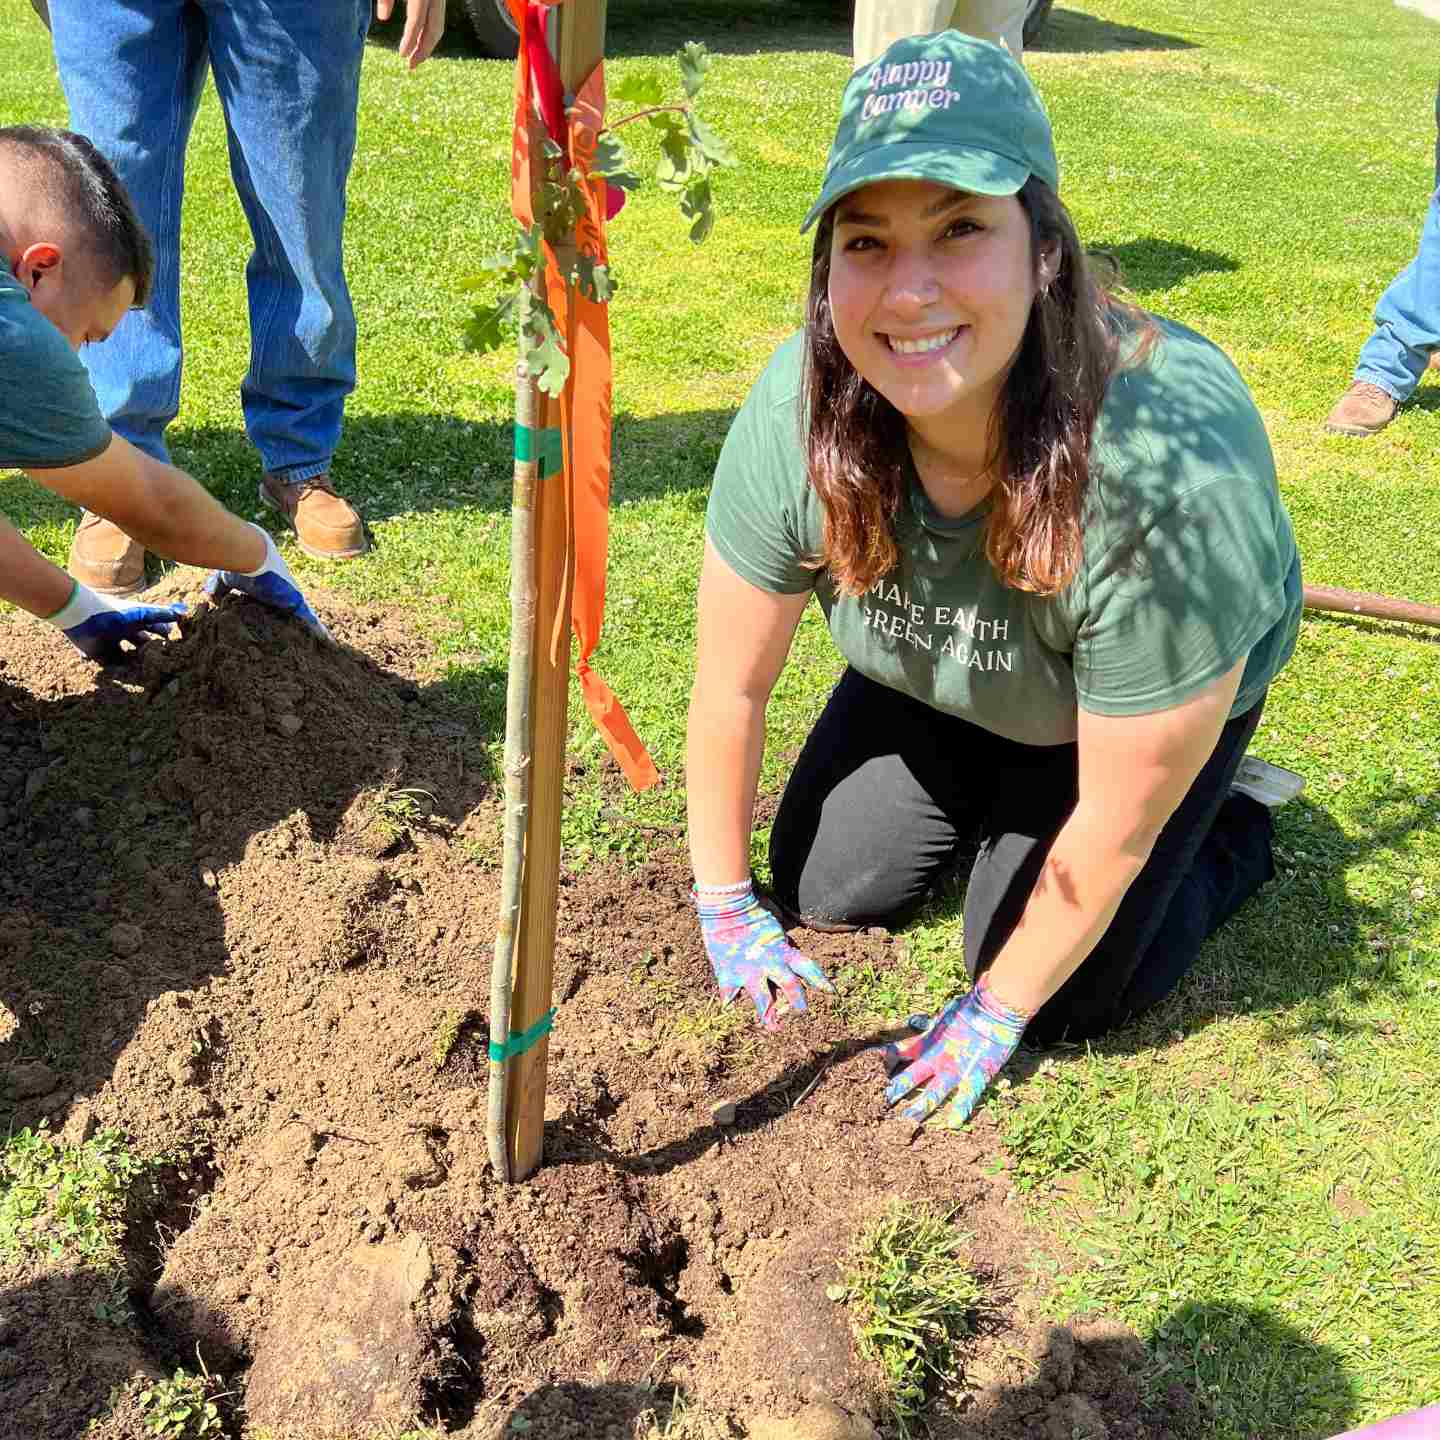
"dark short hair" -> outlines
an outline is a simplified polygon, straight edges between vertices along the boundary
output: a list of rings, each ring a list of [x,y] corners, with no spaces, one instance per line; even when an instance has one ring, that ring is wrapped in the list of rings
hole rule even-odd
[[[110,288],[129,277],[135,286],[134,308],[142,308],[150,297],[154,268],[154,248],[129,196],[110,163],[84,135],[53,127],[33,125],[0,126],[0,151],[18,151],[33,160],[42,194],[68,219],[78,222],[89,238],[89,255]]]

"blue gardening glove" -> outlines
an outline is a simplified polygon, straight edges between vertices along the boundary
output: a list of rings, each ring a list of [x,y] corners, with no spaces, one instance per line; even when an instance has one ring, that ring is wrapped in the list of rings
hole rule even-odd
[[[251,525],[266,542],[266,557],[261,567],[253,572],[217,570],[205,582],[205,592],[217,599],[232,590],[240,591],[281,612],[293,615],[315,635],[325,641],[333,643],[330,635],[300,590],[268,532],[258,525]]]
[[[771,986],[783,992],[792,1010],[805,1011],[804,983],[833,994],[835,990],[816,964],[789,943],[777,919],[759,903],[751,886],[737,894],[715,897],[695,896],[706,950],[723,1002],[727,1004],[743,990],[749,994],[755,1006],[760,1025],[769,1030],[779,1030],[780,1021]]]
[[[88,658],[103,663],[124,658],[121,641],[129,641],[138,647],[150,638],[166,638],[187,607],[182,603],[160,606],[138,604],[101,595],[76,582],[67,603],[57,613],[45,618],[59,629]]]
[[[940,1111],[940,1123],[957,1129],[965,1124],[989,1084],[1017,1048],[1030,1017],[1007,1008],[990,993],[984,976],[969,993],[948,1003],[924,1032],[897,1044],[887,1045],[883,1053],[885,1066],[892,1077],[885,1093],[886,1104],[895,1105],[909,1096],[909,1102],[898,1114],[918,1124]]]

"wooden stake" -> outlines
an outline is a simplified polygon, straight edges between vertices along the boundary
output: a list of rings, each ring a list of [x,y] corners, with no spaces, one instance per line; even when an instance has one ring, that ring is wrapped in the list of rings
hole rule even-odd
[[[1440,627],[1440,606],[1422,603],[1376,593],[1352,591],[1335,587],[1308,585],[1304,587],[1304,605],[1310,609]]]
[[[558,474],[540,479],[535,504],[537,634],[533,657],[530,708],[533,742],[529,817],[510,1023],[511,1034],[523,1032],[540,1022],[551,1006],[568,715],[571,642],[570,601],[573,564],[562,479]],[[545,1038],[509,1062],[506,1100],[506,1139],[511,1180],[519,1181],[531,1175],[541,1162],[549,1039]],[[553,48],[567,94],[573,94],[603,57],[607,0],[565,0],[552,19]],[[559,403],[546,401],[546,426],[559,425]]]

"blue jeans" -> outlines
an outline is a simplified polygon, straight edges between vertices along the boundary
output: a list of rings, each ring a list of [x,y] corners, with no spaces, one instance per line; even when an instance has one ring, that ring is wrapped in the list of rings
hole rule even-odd
[[[296,482],[327,472],[340,434],[344,403],[355,384],[355,318],[343,271],[342,238],[347,180],[355,145],[360,68],[373,0],[50,0],[54,50],[74,129],[88,135],[114,165],[154,240],[157,265],[153,297],[145,310],[129,314],[109,340],[82,352],[102,409],[116,431],[153,457],[167,459],[163,431],[178,412],[182,355],[179,295],[180,221],[186,146],[208,70],[213,74],[227,132],[231,174],[255,242],[246,270],[251,338],[250,365],[240,390],[246,430],[266,470]]]
[[[1354,379],[1375,384],[1400,403],[1409,398],[1426,369],[1431,352],[1440,350],[1440,88],[1436,91],[1436,189],[1432,196],[1423,227],[1417,256],[1393,281],[1376,304],[1374,331],[1362,349]]]

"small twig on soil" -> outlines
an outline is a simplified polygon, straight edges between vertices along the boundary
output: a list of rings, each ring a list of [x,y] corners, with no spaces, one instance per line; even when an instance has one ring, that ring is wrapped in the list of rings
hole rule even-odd
[[[797,1097],[788,1107],[791,1111],[798,1106],[817,1086],[829,1067],[828,1061],[818,1071]]]
[[[613,807],[603,807],[600,812],[601,818],[649,832],[679,836],[685,833],[685,827],[677,823],[649,822],[629,817]]]
[[[281,1128],[292,1123],[298,1123],[305,1124],[314,1135],[328,1139],[335,1139],[359,1143],[373,1148],[375,1143],[371,1140],[337,1131],[322,1128],[309,1118],[293,1113],[287,1120],[283,1122]]]

